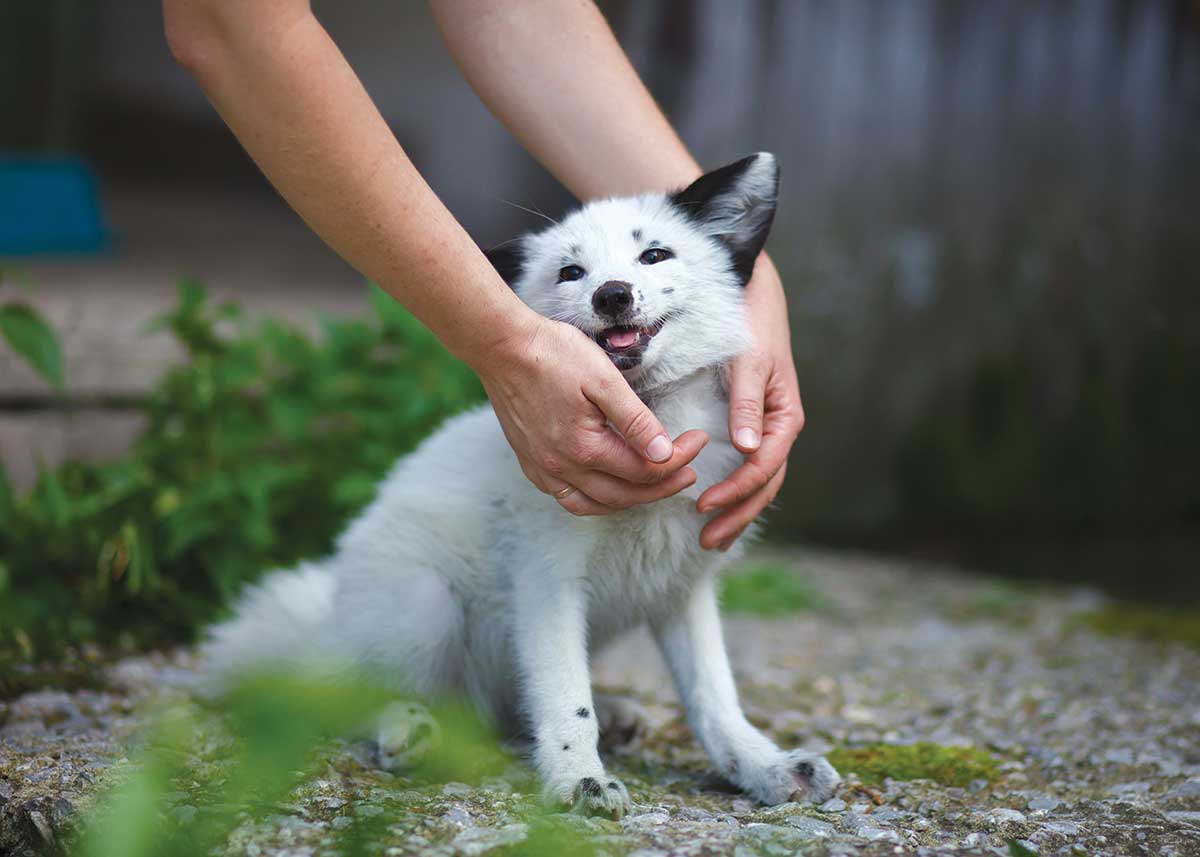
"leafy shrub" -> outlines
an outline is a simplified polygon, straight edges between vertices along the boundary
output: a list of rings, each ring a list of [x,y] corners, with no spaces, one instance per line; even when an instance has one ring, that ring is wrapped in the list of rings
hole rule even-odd
[[[144,402],[145,430],[125,456],[100,464],[67,463],[56,471],[42,469],[31,492],[18,499],[0,468],[0,661],[57,655],[68,645],[89,641],[142,645],[187,638],[209,621],[240,586],[264,570],[328,551],[345,520],[371,498],[376,483],[397,456],[407,451],[447,416],[482,400],[482,390],[471,371],[448,355],[429,332],[379,289],[371,290],[372,316],[362,319],[322,319],[319,339],[279,321],[249,322],[235,305],[212,306],[199,283],[183,281],[177,307],[155,324],[170,331],[186,350],[187,361],[166,371]]]

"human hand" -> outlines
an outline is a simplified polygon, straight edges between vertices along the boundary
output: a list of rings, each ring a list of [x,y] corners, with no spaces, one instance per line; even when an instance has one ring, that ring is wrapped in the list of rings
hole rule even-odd
[[[601,515],[671,496],[695,483],[696,474],[688,465],[708,441],[706,433],[696,430],[683,433],[673,444],[658,420],[634,393],[620,373],[587,336],[571,326],[528,313],[502,341],[490,347],[486,358],[473,362],[504,431],[526,477],[543,492],[552,495],[563,508],[576,515]]]
[[[752,349],[736,358],[729,370],[730,413],[729,426],[731,441],[746,457],[744,463],[725,480],[707,489],[697,501],[700,513],[723,510],[703,527],[699,541],[704,549],[727,549],[748,525],[777,495],[786,474],[787,456],[805,421],[791,349],[786,302],[778,274],[768,258],[761,255],[746,291],[747,318],[753,341]]]

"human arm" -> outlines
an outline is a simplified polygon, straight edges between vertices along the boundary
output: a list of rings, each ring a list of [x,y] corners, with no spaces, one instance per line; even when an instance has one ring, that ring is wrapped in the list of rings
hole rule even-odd
[[[534,157],[580,199],[684,187],[702,172],[640,80],[592,0],[525,0],[503,3],[486,0],[431,0],[431,6],[444,38],[459,67],[488,107]],[[787,455],[803,424],[803,413],[791,350],[785,297],[779,275],[763,254],[745,291],[754,346],[730,367],[730,438],[746,456],[745,463],[726,480],[704,492],[699,501],[700,511],[723,510],[704,527],[700,544],[709,549],[728,545],[775,496],[784,478]]]
[[[686,464],[704,443],[700,433],[689,433],[673,445],[652,413],[638,400],[618,372],[581,332],[538,316],[513,294],[414,168],[341,53],[313,15],[308,0],[164,0],[164,20],[173,54],[193,75],[227,124],[278,191],[316,233],[352,265],[395,297],[479,374],[525,473],[540,489],[553,494],[567,485],[580,489],[559,501],[572,512],[595,514],[673,494],[695,479]],[[608,427],[608,421],[620,431],[628,445]]]

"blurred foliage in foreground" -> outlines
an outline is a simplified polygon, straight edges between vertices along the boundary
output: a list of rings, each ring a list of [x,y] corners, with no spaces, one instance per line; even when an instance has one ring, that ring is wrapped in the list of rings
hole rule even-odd
[[[429,708],[438,723],[440,738],[431,751],[397,783],[405,788],[376,788],[362,772],[336,780],[361,780],[371,812],[360,808],[364,793],[347,802],[321,800],[312,783],[341,765],[356,764],[330,739],[370,734],[396,696],[363,679],[320,680],[298,674],[250,677],[222,698],[220,716],[194,703],[178,703],[159,714],[139,753],[111,773],[112,783],[85,820],[70,852],[87,857],[198,857],[223,850],[232,840],[242,846],[266,834],[256,824],[280,813],[281,807],[315,798],[330,823],[317,832],[327,850],[345,857],[381,853],[388,840],[404,840],[414,822],[423,836],[436,835],[425,822],[426,806],[412,804],[424,795],[409,790],[448,781],[475,783],[511,763],[491,729],[463,707],[450,702]],[[511,841],[499,854],[533,857],[592,853],[592,848],[561,820],[548,816],[533,797],[520,799],[521,811],[506,828]],[[171,802],[186,799],[188,812],[170,811]]]
[[[278,321],[248,322],[235,305],[212,306],[199,283],[181,282],[177,307],[156,324],[172,333],[186,350],[187,361],[166,371],[143,405],[146,429],[126,456],[100,464],[67,463],[56,471],[43,470],[29,495],[17,498],[0,468],[0,673],[6,662],[56,656],[69,646],[88,641],[129,646],[184,639],[209,621],[241,584],[268,568],[327,551],[346,518],[371,498],[377,482],[397,456],[409,450],[445,417],[484,399],[475,375],[447,354],[431,334],[381,291],[372,290],[373,316],[358,320],[322,319],[320,339]]]

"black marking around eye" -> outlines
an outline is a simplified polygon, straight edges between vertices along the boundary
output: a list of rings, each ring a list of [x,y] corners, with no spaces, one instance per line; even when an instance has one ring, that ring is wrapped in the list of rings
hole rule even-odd
[[[585,707],[580,707],[575,712],[578,717],[587,719],[589,716],[589,710]]]
[[[635,242],[639,242],[642,240],[643,232],[641,229],[634,229],[632,232],[632,237]]]

